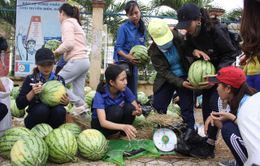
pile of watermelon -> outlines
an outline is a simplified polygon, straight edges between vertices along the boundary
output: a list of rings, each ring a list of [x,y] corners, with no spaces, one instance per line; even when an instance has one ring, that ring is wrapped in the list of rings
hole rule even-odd
[[[130,50],[130,54],[131,52],[136,59],[137,59],[139,63],[138,62],[138,66],[141,66],[139,67],[147,65],[150,61],[150,57],[148,55],[148,51],[147,47],[146,47],[142,45],[137,45],[131,48],[133,49]]]

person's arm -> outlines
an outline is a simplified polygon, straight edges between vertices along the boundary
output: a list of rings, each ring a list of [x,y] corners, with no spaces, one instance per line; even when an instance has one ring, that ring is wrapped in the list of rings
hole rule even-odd
[[[140,116],[142,114],[142,110],[139,104],[137,103],[135,95],[133,94],[131,90],[127,87],[126,88],[124,92],[127,100],[127,101],[125,102],[130,103],[135,107],[135,109],[132,114],[133,116],[137,116],[135,115]]]
[[[57,54],[59,55],[64,54],[64,53],[69,51],[73,48],[75,41],[74,29],[74,25],[71,21],[65,20],[62,24],[62,41],[61,45],[54,51],[55,56]]]
[[[213,41],[215,46],[219,53],[219,56],[221,57],[218,57],[220,61],[219,62],[218,69],[222,68],[223,67],[229,66],[234,62],[236,61],[236,56],[238,56],[238,53],[236,49],[232,44],[230,38],[227,33],[225,33],[221,28],[217,28],[216,26],[215,30],[214,37]]]

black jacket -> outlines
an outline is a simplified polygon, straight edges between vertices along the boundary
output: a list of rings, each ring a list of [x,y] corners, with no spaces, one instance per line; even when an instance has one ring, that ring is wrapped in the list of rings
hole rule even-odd
[[[157,74],[154,83],[153,88],[154,94],[166,81],[176,87],[182,87],[183,82],[183,78],[178,77],[171,72],[170,67],[168,61],[164,55],[159,49],[157,45],[153,42],[150,47],[148,51],[149,56],[151,57],[151,60],[155,70],[157,71]],[[187,72],[191,63],[190,61],[192,61],[192,57],[186,57],[185,54],[184,41],[181,35],[175,30],[173,30],[173,33],[174,37],[172,41],[174,45],[177,49],[178,50],[182,65],[185,71]]]
[[[216,70],[218,70],[223,67],[230,66],[236,60],[236,56],[238,56],[238,52],[236,48],[234,47],[232,43],[229,35],[226,29],[220,24],[215,24],[215,26],[214,27],[209,29],[209,30],[204,26],[201,27],[201,31],[199,35],[197,37],[187,36],[186,45],[186,49],[189,55],[191,56],[194,49],[197,49],[202,51],[209,55],[210,59],[210,62],[215,66]]]

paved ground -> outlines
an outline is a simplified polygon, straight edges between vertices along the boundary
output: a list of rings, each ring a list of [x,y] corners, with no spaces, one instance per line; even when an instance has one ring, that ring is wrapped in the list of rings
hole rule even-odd
[[[216,151],[215,158],[213,159],[197,159],[180,155],[172,155],[162,156],[159,158],[141,158],[133,160],[126,160],[125,162],[127,166],[172,166],[170,165],[179,166],[215,166],[219,165],[217,163],[222,159],[231,159],[232,157],[231,153],[230,152],[220,136],[219,137],[216,147]],[[91,162],[80,157],[78,163],[70,163],[59,165],[60,166],[111,166],[115,164],[113,164],[101,161],[93,162]],[[6,160],[0,157],[0,166],[11,166],[10,160]],[[197,122],[201,123],[201,111],[197,111],[195,112],[196,120]],[[58,166],[58,164],[48,163],[47,162],[47,166]]]

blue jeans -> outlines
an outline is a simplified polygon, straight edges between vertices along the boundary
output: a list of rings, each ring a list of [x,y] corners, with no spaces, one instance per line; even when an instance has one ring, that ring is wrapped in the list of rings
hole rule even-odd
[[[248,157],[247,152],[238,127],[237,125],[230,121],[227,121],[223,123],[223,126],[221,130],[222,136],[225,142],[231,151],[237,163],[237,165],[242,166],[247,159]]]
[[[58,105],[54,107],[50,107],[42,103],[37,103],[39,104],[36,104],[32,107],[27,110],[28,114],[24,121],[25,122],[25,126],[30,129],[34,127],[36,125],[41,123],[45,123],[49,124],[52,128],[56,128],[60,126],[61,124],[65,123],[66,114],[66,110],[63,105]]]
[[[169,82],[165,82],[157,91],[158,92],[154,92],[153,106],[159,113],[163,113],[166,114],[168,105],[169,105],[173,97],[174,92],[177,91],[177,95],[178,95],[180,99],[179,102],[181,110],[181,115],[183,119],[184,123],[187,123],[188,127],[192,129],[194,129],[195,120],[194,117],[194,106],[193,95],[193,91],[185,88],[178,88],[173,85],[168,83]]]
[[[247,83],[250,87],[255,88],[259,93],[260,89],[260,74],[258,75],[247,76]]]

